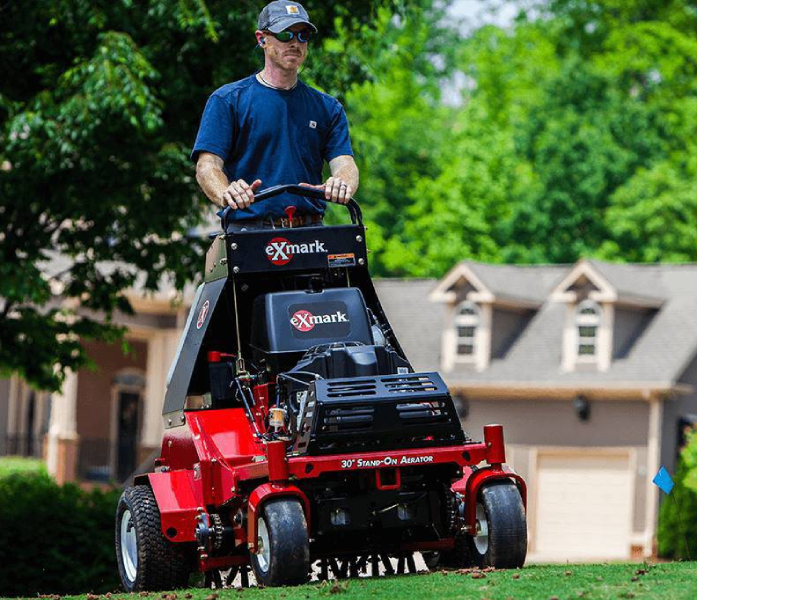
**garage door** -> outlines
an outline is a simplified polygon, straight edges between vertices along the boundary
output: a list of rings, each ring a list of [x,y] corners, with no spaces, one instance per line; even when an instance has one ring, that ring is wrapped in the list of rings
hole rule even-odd
[[[571,560],[630,559],[630,548],[633,501],[632,479],[629,455],[594,455],[578,454],[548,455],[540,452],[537,461],[538,468],[537,487],[535,494],[534,560]]]

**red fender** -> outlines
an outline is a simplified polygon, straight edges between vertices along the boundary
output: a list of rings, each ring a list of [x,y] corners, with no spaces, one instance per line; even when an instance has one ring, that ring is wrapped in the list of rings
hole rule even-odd
[[[285,484],[269,482],[261,485],[252,491],[248,499],[248,511],[247,532],[248,548],[251,553],[255,553],[257,550],[256,537],[256,523],[259,511],[261,506],[265,500],[285,496],[293,496],[298,498],[302,503],[305,515],[307,527],[310,528],[311,520],[311,512],[310,503],[306,495],[298,488],[291,484]]]
[[[195,531],[197,523],[196,518],[199,508],[203,508],[202,492],[199,481],[195,480],[193,471],[185,470],[149,473],[146,478],[153,491],[161,516],[161,529],[166,538],[172,542],[185,542],[196,541]],[[137,478],[136,484],[142,482]]]
[[[506,479],[514,481],[519,489],[524,507],[527,511],[527,487],[522,477],[506,465],[495,464],[475,471],[453,485],[454,491],[461,493],[465,496],[465,510],[464,515],[466,528],[469,535],[476,535],[476,509],[480,490],[488,481]]]

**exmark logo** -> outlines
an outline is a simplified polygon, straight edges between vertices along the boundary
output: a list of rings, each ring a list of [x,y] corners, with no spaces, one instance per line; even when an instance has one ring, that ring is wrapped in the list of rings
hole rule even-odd
[[[339,311],[335,313],[331,314],[315,315],[307,310],[297,310],[290,319],[291,324],[298,330],[302,332],[307,332],[313,329],[317,324],[330,323],[338,323],[349,322],[346,313]]]
[[[206,300],[202,306],[196,323],[196,327],[198,330],[202,328],[208,314],[210,306],[210,301]]]
[[[324,243],[318,240],[308,243],[295,244],[284,238],[277,237],[272,239],[266,247],[265,251],[268,258],[275,266],[282,266],[288,264],[292,259],[295,254],[327,253]]]

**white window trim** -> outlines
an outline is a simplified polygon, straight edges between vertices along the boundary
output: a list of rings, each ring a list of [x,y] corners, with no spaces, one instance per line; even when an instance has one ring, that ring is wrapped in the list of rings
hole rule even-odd
[[[458,304],[450,304],[446,324],[442,335],[441,368],[445,372],[453,369],[455,365],[473,365],[478,372],[488,368],[492,311],[493,306],[468,295],[466,300]],[[476,330],[472,339],[473,353],[466,355],[457,353],[459,338],[457,334],[457,326],[474,326]],[[466,303],[473,305],[476,309],[477,315],[459,315],[458,310]]]
[[[478,348],[478,336],[481,328],[482,316],[482,311],[480,306],[472,301],[467,300],[462,302],[455,307],[452,321],[454,334],[453,359],[455,363],[466,363],[473,364],[477,362]],[[472,337],[459,338],[458,331],[458,327],[471,327],[474,329]],[[470,345],[472,348],[472,352],[468,354],[461,354],[457,351],[460,345]],[[472,314],[463,314],[460,312],[466,308],[471,308],[475,312]]]
[[[600,304],[593,300],[587,299],[577,305],[574,324],[576,341],[575,348],[576,358],[576,362],[581,363],[595,363],[599,362],[599,336],[601,327],[603,320],[603,310]],[[595,327],[595,335],[591,337],[581,337],[580,332],[580,327]],[[593,354],[580,354],[580,347],[583,345],[591,345],[595,348]],[[587,315],[581,314],[583,309],[588,308],[592,308],[596,313],[592,315]]]
[[[611,362],[612,335],[614,319],[614,302],[597,302],[593,298],[582,302],[569,304],[564,324],[562,355],[562,369],[567,372],[574,371],[578,365],[589,366],[596,366],[598,371],[607,371]],[[591,355],[579,355],[578,351],[581,340],[578,327],[585,324],[598,327],[595,338],[595,353]],[[600,307],[599,321],[581,323],[580,308],[589,302]]]

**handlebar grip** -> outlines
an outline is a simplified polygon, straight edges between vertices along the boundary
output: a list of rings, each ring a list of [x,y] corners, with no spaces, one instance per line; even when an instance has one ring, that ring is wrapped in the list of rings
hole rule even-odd
[[[286,192],[292,193],[303,196],[332,203],[332,201],[325,198],[325,191],[296,184],[286,184],[282,185],[273,186],[255,194],[252,205]],[[362,225],[363,221],[362,210],[357,202],[353,197],[346,205],[350,214],[352,223]],[[220,216],[223,229],[227,231],[227,218],[231,210],[230,207],[226,207]]]

